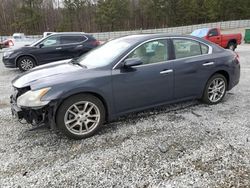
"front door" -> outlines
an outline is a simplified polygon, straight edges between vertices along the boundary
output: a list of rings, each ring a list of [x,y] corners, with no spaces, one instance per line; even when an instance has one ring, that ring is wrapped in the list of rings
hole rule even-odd
[[[221,43],[221,36],[220,36],[218,31],[215,27],[215,29],[211,29],[208,34],[209,40],[210,41],[218,45],[222,44]]]
[[[52,36],[46,39],[39,44],[38,44],[38,48],[33,52],[35,56],[38,60],[39,64],[49,63],[50,62],[57,61],[61,60],[66,59],[65,48],[64,50],[62,43],[61,45],[61,40],[60,36],[56,35],[58,36]],[[39,46],[40,45],[40,48]]]
[[[128,112],[131,110],[139,109],[152,106],[166,102],[173,99],[173,64],[170,62],[168,62],[169,57],[168,48],[168,40],[156,40],[144,44],[140,46],[128,55],[126,59],[131,58],[139,58],[144,64],[130,68],[126,68],[122,67],[114,69],[112,72],[112,77],[114,100],[116,109],[116,113]]]

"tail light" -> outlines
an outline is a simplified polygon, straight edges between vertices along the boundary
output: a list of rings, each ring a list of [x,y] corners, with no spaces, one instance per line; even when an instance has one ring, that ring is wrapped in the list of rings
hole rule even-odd
[[[239,60],[240,60],[239,54],[236,52],[235,53],[235,59],[237,64],[241,63],[240,62]]]
[[[7,44],[9,47],[14,46],[14,44],[12,40],[9,40]]]
[[[96,40],[92,41],[91,40],[90,44],[95,46],[99,46],[100,45],[100,41]]]

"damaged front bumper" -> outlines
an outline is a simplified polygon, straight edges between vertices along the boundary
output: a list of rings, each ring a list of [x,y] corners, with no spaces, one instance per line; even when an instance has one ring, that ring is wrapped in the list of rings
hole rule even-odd
[[[24,120],[29,124],[31,124],[35,127],[39,127],[45,125],[52,129],[55,129],[55,116],[54,116],[56,112],[55,107],[55,103],[52,102],[45,106],[33,108],[29,107],[21,107],[17,106],[16,99],[17,98],[13,95],[11,95],[10,99],[11,109],[12,115],[16,118],[21,122]]]

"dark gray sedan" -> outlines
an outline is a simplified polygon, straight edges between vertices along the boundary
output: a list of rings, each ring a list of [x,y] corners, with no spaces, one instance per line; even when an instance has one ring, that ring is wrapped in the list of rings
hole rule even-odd
[[[222,101],[227,91],[230,90],[239,83],[240,73],[240,66],[237,54],[202,39],[190,36],[144,35],[134,35],[113,40],[82,56],[69,62],[59,63],[41,66],[33,69],[19,76],[13,80],[14,93],[11,97],[12,112],[20,119],[24,119],[28,122],[37,126],[44,124],[54,128],[58,128],[69,137],[76,139],[80,139],[88,137],[94,134],[103,124],[120,116],[131,112],[138,111],[170,103],[193,99],[200,99],[208,104],[216,104]]]

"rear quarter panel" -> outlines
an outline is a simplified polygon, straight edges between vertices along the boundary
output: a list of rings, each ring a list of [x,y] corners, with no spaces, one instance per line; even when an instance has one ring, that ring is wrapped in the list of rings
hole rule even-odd
[[[228,90],[230,90],[237,84],[238,84],[240,76],[240,64],[237,62],[236,55],[233,51],[229,50],[224,50],[223,52],[219,53],[215,53],[214,55],[216,58],[216,65],[214,69],[214,71],[211,75],[211,77],[214,73],[222,71],[228,72],[227,73],[229,77],[228,84]]]

